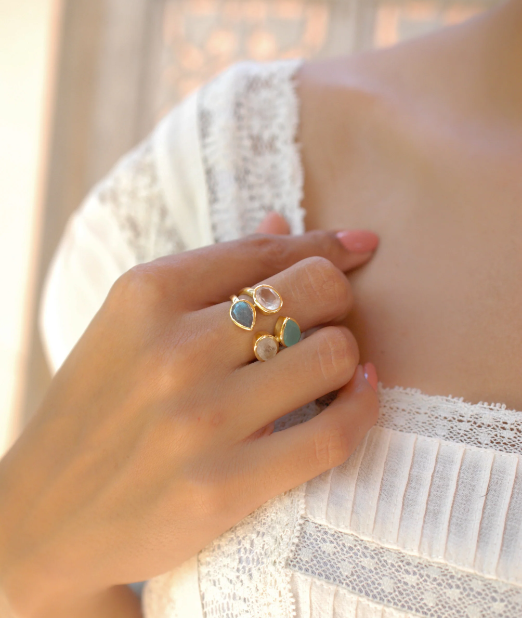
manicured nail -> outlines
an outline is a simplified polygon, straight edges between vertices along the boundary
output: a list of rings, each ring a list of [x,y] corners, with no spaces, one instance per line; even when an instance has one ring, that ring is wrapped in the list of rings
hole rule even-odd
[[[375,250],[379,243],[379,238],[376,233],[364,230],[344,230],[335,234],[339,240],[348,251],[359,253],[362,253]]]
[[[364,374],[365,378],[376,392],[378,388],[378,379],[377,372],[375,366],[371,362],[367,362],[364,366]]]

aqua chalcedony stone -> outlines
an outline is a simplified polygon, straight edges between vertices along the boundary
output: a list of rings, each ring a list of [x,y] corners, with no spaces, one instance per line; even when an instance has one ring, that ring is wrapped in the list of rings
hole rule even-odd
[[[233,320],[238,324],[250,330],[253,326],[254,322],[254,314],[253,310],[251,306],[248,302],[241,300],[233,304],[230,312]]]
[[[298,325],[293,319],[288,319],[285,324],[283,334],[283,342],[286,347],[289,347],[299,342],[301,335],[300,327]]]

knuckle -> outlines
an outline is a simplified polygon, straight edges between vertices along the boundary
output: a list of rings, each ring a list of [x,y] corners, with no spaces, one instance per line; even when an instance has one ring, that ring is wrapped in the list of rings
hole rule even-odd
[[[125,303],[125,306],[134,306],[138,303],[152,303],[157,300],[160,292],[157,275],[155,276],[154,269],[151,264],[141,264],[133,267],[125,273],[116,281],[111,290],[110,295],[119,303]]]
[[[120,308],[125,307],[129,309],[134,309],[141,315],[146,314],[158,307],[164,306],[167,301],[171,307],[177,300],[180,287],[183,280],[183,274],[180,267],[171,263],[167,263],[162,258],[151,262],[136,265],[123,274],[113,285],[109,293],[109,299]]]
[[[307,287],[306,294],[314,301],[326,302],[335,307],[348,306],[351,300],[351,289],[346,278],[340,270],[331,262],[325,258],[316,256],[305,260],[303,266],[306,276],[304,282]]]
[[[325,470],[335,467],[343,463],[348,458],[351,453],[352,447],[352,436],[347,425],[337,418],[328,419],[322,432],[318,433],[315,438],[315,455],[317,463],[320,469]]]
[[[332,250],[337,246],[338,241],[334,239],[331,233],[326,231],[320,230],[314,230],[306,233],[314,247],[317,247],[322,253],[327,255],[331,254]]]
[[[283,237],[279,237],[275,235],[255,234],[248,239],[256,256],[266,268],[268,271],[278,272],[284,267],[288,260],[289,249],[287,240]]]
[[[333,382],[338,385],[348,382],[353,374],[354,367],[357,365],[359,356],[357,344],[352,334],[346,329],[338,327],[327,327],[321,330],[321,338],[318,345],[317,352],[318,363],[323,378],[328,382]]]

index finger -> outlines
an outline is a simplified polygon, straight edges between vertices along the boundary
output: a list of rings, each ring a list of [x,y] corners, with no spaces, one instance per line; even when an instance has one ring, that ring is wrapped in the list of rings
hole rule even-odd
[[[305,258],[316,256],[323,257],[332,262],[336,267],[345,272],[362,265],[370,259],[378,243],[378,236],[368,231],[366,244],[354,243],[357,250],[348,250],[335,232],[313,231],[297,236],[289,236],[257,234],[240,239],[206,247],[173,256],[168,256],[155,262],[163,262],[167,269],[174,264],[188,274],[185,283],[176,277],[177,293],[179,298],[181,291],[178,285],[185,286],[191,291],[184,296],[193,304],[201,306],[222,302],[241,289],[252,285],[286,269]],[[362,232],[358,232],[359,239]]]

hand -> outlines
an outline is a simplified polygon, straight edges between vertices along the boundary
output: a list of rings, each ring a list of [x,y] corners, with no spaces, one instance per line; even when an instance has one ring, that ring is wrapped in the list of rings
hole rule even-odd
[[[164,258],[133,268],[116,282],[104,304],[56,376],[39,411],[0,464],[0,582],[14,610],[22,616],[36,616],[56,598],[88,597],[118,584],[148,579],[180,564],[269,499],[343,462],[377,419],[377,394],[364,378],[354,337],[343,327],[327,326],[265,363],[253,362],[252,335],[230,322],[228,296],[263,280],[274,286],[284,298],[283,314],[296,318],[304,330],[336,320],[351,308],[350,286],[342,272],[359,266],[371,258],[371,251],[355,253],[346,250],[334,234],[315,232],[296,237],[261,235]],[[337,400],[312,421],[272,434],[271,422],[296,408],[338,388]],[[272,331],[278,315],[258,317],[255,330]]]

